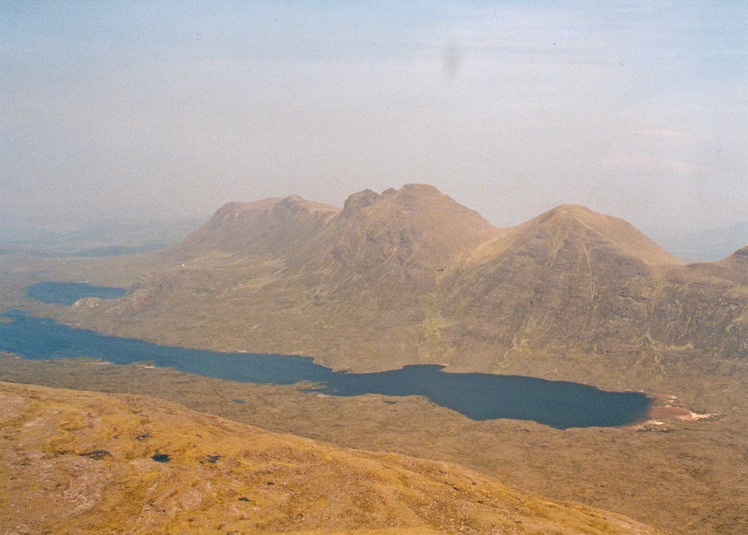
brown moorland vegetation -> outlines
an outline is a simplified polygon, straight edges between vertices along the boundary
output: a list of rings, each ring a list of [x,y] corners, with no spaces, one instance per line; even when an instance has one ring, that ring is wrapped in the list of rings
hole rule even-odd
[[[0,383],[0,472],[5,483],[0,491],[0,528],[3,532],[114,533],[276,533],[280,532],[333,533],[652,533],[656,531],[621,516],[576,503],[557,503],[512,488],[449,463],[422,460],[395,454],[352,450],[320,444],[308,439],[272,433],[257,428],[192,411],[166,401],[128,395],[113,395]]]
[[[562,206],[514,228],[498,229],[429,186],[415,185],[383,193],[365,192],[352,196],[342,210],[291,197],[223,207],[208,223],[176,247],[156,253],[104,259],[55,259],[13,255],[0,257],[0,307],[16,307],[110,333],[184,346],[311,355],[328,366],[365,371],[426,362],[448,363],[451,370],[511,373],[583,382],[610,389],[633,389],[677,396],[680,403],[697,412],[720,414],[714,420],[666,423],[637,432],[617,429],[555,430],[527,422],[474,422],[418,398],[388,400],[378,396],[344,399],[303,394],[297,387],[256,386],[189,376],[169,370],[106,366],[91,363],[29,362],[6,357],[0,367],[2,380],[161,396],[196,409],[281,432],[288,432],[348,447],[399,452],[462,465],[553,499],[581,501],[677,533],[744,533],[748,527],[748,457],[748,248],[743,248],[721,261],[683,265],[625,222],[575,206]],[[36,303],[24,297],[24,286],[42,280],[82,280],[130,288],[120,301],[82,300],[73,307]]]
[[[577,206],[561,206],[516,227],[499,229],[429,185],[411,185],[377,194],[368,190],[351,196],[341,210],[294,196],[245,204],[229,203],[180,244],[162,252],[91,263],[78,275],[130,288],[126,297],[114,302],[86,298],[71,308],[53,311],[58,318],[109,333],[177,345],[214,349],[309,355],[332,367],[364,371],[391,369],[407,364],[430,362],[448,364],[455,370],[499,373],[558,367],[559,354],[583,354],[609,371],[632,366],[632,361],[691,361],[694,366],[727,366],[748,359],[748,264],[744,250],[721,262],[685,265],[624,221]]]

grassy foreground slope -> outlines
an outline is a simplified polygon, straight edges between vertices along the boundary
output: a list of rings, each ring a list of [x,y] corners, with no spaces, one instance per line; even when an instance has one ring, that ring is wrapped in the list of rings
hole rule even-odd
[[[288,435],[282,435],[196,412],[166,401],[129,395],[109,395],[0,382],[0,477],[7,483],[0,488],[0,531],[14,533],[121,533],[238,533],[306,532],[319,533],[654,533],[654,530],[621,516],[580,504],[551,502],[451,464],[416,459],[400,455],[343,449]]]

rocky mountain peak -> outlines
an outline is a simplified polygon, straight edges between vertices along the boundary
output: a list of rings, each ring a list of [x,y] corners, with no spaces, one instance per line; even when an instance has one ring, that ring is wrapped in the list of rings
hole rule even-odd
[[[347,250],[355,251],[365,247],[372,256],[372,249],[389,250],[388,256],[396,249],[403,253],[412,249],[420,251],[424,258],[430,257],[434,262],[442,263],[456,254],[495,236],[498,230],[476,212],[461,205],[432,186],[423,184],[408,184],[397,190],[390,188],[380,195],[370,190],[365,190],[349,197],[340,216],[333,224],[330,232],[338,243],[345,242]]]
[[[525,224],[536,237],[543,237],[561,246],[568,246],[573,243],[584,244],[588,248],[604,247],[608,251],[638,260],[650,266],[661,265],[682,265],[682,261],[671,254],[629,223],[622,219],[602,214],[580,205],[559,205]]]
[[[372,205],[380,197],[377,193],[369,189],[367,189],[360,192],[350,195],[344,204],[343,210],[341,216],[348,217],[364,208]]]

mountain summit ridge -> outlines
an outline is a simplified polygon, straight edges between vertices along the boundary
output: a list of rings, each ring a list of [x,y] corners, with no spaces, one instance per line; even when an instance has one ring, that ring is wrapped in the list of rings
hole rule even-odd
[[[748,360],[748,295],[742,250],[721,262],[687,266],[625,221],[578,205],[560,205],[520,225],[498,229],[480,215],[426,184],[412,184],[378,193],[367,189],[349,196],[342,209],[292,196],[223,206],[209,221],[173,248],[147,256],[149,276],[140,280],[122,300],[67,312],[66,319],[117,334],[194,347],[310,355],[335,368],[379,370],[417,363],[443,363],[461,371],[542,373],[574,365],[558,359],[569,352],[593,356],[596,363],[661,362],[663,352],[723,359]]]

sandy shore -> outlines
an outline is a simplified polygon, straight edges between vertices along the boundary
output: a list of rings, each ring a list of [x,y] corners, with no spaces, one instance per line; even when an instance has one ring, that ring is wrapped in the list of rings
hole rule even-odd
[[[661,426],[665,424],[667,420],[690,421],[713,418],[718,414],[699,414],[676,404],[677,399],[676,396],[665,394],[656,394],[651,396],[654,400],[647,413],[646,420],[625,427],[630,429],[639,430],[654,426]]]

